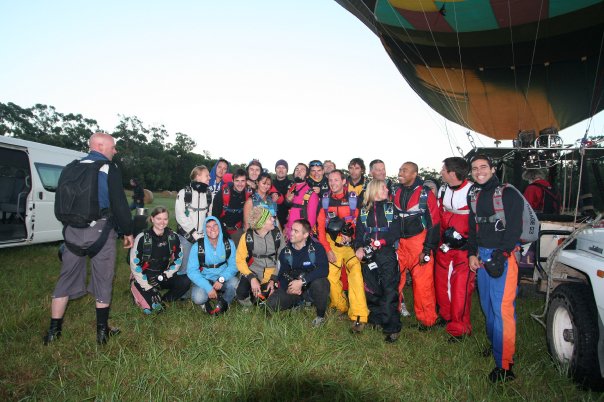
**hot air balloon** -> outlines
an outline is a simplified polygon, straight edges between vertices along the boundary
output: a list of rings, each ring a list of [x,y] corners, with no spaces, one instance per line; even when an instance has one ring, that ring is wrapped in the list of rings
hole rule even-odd
[[[592,116],[604,109],[604,0],[335,0],[365,24],[380,38],[386,51],[409,84],[425,102],[446,118],[470,129],[498,140],[515,139],[520,131],[531,130],[538,132],[547,127],[563,129]]]

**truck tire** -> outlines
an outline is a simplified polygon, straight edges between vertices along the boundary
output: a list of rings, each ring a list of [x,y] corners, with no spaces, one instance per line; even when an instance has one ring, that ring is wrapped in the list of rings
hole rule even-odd
[[[579,283],[560,284],[552,294],[547,316],[547,342],[549,353],[558,364],[568,367],[568,374],[571,378],[582,386],[596,390],[604,390],[604,380],[600,373],[597,348],[599,335],[598,322],[598,315],[592,289],[587,284]]]

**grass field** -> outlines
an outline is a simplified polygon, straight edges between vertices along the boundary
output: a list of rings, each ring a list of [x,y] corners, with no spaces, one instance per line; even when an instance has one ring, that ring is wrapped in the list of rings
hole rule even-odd
[[[123,330],[103,348],[96,345],[94,300],[89,296],[71,302],[66,315],[61,339],[49,346],[42,345],[42,336],[48,327],[50,299],[60,268],[56,254],[57,244],[1,250],[3,311],[0,317],[0,400],[224,400],[243,401],[266,400],[364,400],[368,401],[423,400],[604,400],[603,394],[579,390],[554,365],[547,353],[544,329],[529,317],[530,312],[540,311],[543,301],[537,297],[520,298],[517,302],[518,328],[517,332],[516,381],[503,385],[491,385],[485,377],[494,366],[492,358],[481,357],[480,353],[487,345],[483,318],[476,296],[473,305],[474,334],[459,344],[449,344],[443,329],[419,333],[413,317],[402,320],[404,327],[398,343],[386,345],[380,332],[369,330],[358,336],[348,333],[349,323],[329,313],[327,323],[317,330],[310,327],[315,310],[302,310],[280,313],[268,318],[261,308],[246,312],[236,304],[223,316],[212,319],[189,301],[171,304],[165,313],[146,317],[132,304],[128,288],[129,271],[121,248],[118,258],[110,322]],[[163,204],[173,209],[174,199],[156,198],[154,205]],[[411,302],[411,291],[407,288],[406,296]]]

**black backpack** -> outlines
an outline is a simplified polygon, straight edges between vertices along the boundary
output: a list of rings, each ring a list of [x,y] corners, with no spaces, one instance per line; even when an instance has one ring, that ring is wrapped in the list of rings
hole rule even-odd
[[[61,173],[56,191],[54,208],[56,218],[65,225],[82,228],[89,226],[90,223],[100,218],[100,209],[98,201],[98,174],[103,165],[108,164],[110,161],[95,161],[84,159],[86,160],[75,160],[66,166]]]

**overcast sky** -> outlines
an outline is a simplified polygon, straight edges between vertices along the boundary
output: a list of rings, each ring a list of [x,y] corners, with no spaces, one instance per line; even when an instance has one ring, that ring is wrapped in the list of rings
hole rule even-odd
[[[213,157],[224,157],[235,163],[245,163],[256,157],[272,171],[276,160],[285,159],[292,165],[314,159],[331,159],[344,168],[352,157],[361,157],[367,162],[378,157],[385,161],[389,175],[395,175],[402,162],[412,159],[422,167],[440,169],[442,159],[453,155],[451,148],[461,147],[464,153],[472,149],[464,128],[447,121],[427,106],[407,84],[387,55],[377,37],[358,20],[334,1],[324,0],[286,1],[203,0],[87,1],[16,1],[0,0],[0,28],[2,64],[0,71],[0,102],[12,102],[26,108],[39,103],[55,106],[61,113],[78,113],[97,120],[103,129],[111,132],[119,121],[118,114],[136,116],[148,125],[164,125],[173,138],[176,132],[186,133],[197,142],[197,151],[208,150]],[[561,133],[569,143],[582,137],[588,125],[586,120]],[[604,117],[601,112],[591,123],[590,136],[604,133]],[[492,139],[472,133],[478,146],[494,144]]]

